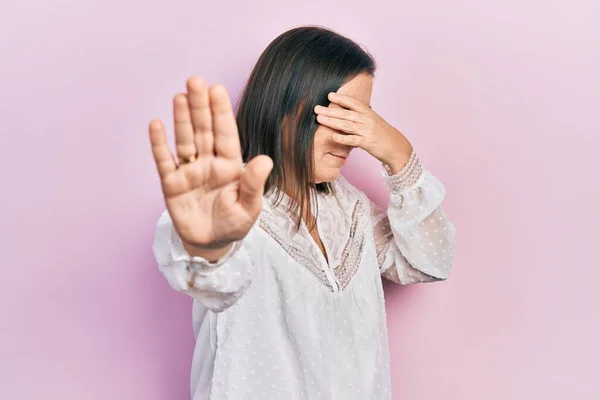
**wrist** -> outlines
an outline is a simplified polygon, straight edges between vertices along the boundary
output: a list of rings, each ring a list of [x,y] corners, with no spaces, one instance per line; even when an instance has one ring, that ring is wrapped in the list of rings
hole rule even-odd
[[[210,263],[218,262],[229,250],[234,243],[230,243],[223,246],[207,248],[193,245],[193,244],[182,241],[183,246],[185,250],[190,256],[195,257],[199,257],[203,258]]]
[[[384,161],[384,164],[388,166],[390,174],[392,175],[396,174],[402,170],[404,169],[404,168],[407,164],[410,158],[410,154],[408,157],[398,157],[394,159],[392,159],[388,161]]]
[[[392,157],[388,158],[385,162],[384,160],[383,163],[388,166],[389,170],[392,175],[396,174],[404,169],[407,165],[411,158],[412,153],[412,146],[411,151],[407,153],[405,152],[397,153]]]
[[[395,147],[396,150],[391,154],[384,160],[381,161],[388,166],[391,173],[395,174],[399,172],[405,168],[409,161],[414,151],[414,150],[411,144],[408,140],[404,140],[402,144]]]
[[[414,150],[409,159],[402,168],[394,172],[388,164],[384,164],[385,173],[384,174],[392,192],[400,192],[412,186],[418,181],[422,174],[423,170],[421,163]]]

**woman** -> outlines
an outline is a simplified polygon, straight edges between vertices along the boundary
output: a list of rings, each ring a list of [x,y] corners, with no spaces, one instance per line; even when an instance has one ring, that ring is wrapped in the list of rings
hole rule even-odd
[[[455,230],[440,207],[445,192],[442,184],[420,164],[408,139],[369,107],[376,63],[372,57],[351,40],[321,27],[294,28],[275,39],[259,58],[241,98],[236,121],[227,92],[221,85],[208,88],[199,77],[187,81],[187,93],[174,96],[174,114],[177,161],[168,148],[163,126],[158,120],[150,124],[150,136],[167,208],[158,221],[154,250],[161,271],[173,288],[193,297],[193,321],[196,344],[193,359],[191,388],[193,399],[387,399],[391,397],[386,323],[381,276],[402,284],[446,279],[453,260]],[[385,214],[340,175],[340,170],[352,149],[360,147],[381,161],[391,191],[389,208]]]

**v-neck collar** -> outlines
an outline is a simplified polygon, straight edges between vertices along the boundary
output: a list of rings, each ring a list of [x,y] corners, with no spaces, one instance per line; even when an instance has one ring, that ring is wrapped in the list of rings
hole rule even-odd
[[[335,292],[345,288],[356,271],[360,262],[365,231],[364,224],[368,216],[365,203],[358,197],[347,191],[339,185],[343,193],[335,192],[343,198],[318,193],[310,198],[314,209],[319,208],[316,216],[318,233],[327,254],[328,260],[310,233],[305,221],[301,221],[299,232],[292,217],[287,212],[292,200],[286,193],[273,191],[265,196],[270,206],[269,212],[261,218],[261,227],[275,239],[296,261],[305,266],[331,290]],[[278,203],[277,195],[281,196]]]

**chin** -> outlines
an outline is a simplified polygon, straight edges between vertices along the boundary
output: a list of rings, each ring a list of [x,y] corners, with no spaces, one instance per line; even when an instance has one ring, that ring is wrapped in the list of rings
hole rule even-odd
[[[332,182],[334,181],[339,177],[341,170],[340,168],[327,168],[326,170],[320,171],[316,175],[315,184]]]

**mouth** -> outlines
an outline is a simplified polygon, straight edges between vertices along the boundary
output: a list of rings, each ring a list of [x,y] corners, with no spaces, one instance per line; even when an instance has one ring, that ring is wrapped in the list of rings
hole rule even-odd
[[[348,156],[346,155],[332,153],[328,153],[331,155],[337,158],[344,160],[346,160]]]

